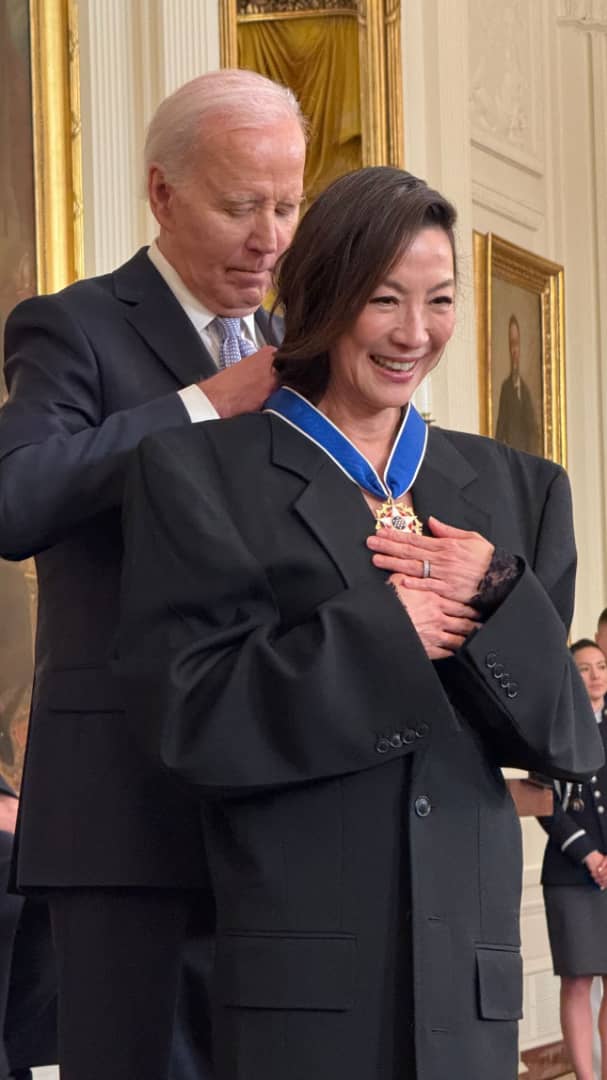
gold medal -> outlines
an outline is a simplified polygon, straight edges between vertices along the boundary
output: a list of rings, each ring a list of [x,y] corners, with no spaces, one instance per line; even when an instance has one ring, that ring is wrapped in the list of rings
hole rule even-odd
[[[422,533],[422,524],[411,507],[399,502],[395,502],[391,497],[374,512],[376,517],[376,532],[383,527],[390,527],[405,532],[418,535]]]

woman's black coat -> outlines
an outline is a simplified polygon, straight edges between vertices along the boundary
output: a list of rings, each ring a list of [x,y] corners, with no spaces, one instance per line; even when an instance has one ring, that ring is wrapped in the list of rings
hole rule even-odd
[[[600,766],[602,752],[584,688],[567,650],[566,629],[572,606],[575,559],[568,481],[559,467],[482,438],[433,429],[413,494],[417,512],[481,534],[525,560],[524,572],[505,601],[455,658],[433,665],[383,573],[373,567],[364,541],[374,525],[361,493],[319,449],[277,417],[257,415],[182,429],[143,441],[127,484],[121,670],[133,709],[133,731],[165,765],[199,794],[217,908],[217,948],[214,984],[216,1080],[444,1080],[448,1076],[510,1080],[517,1073],[516,1022],[522,1013],[519,915],[521,852],[519,824],[499,767],[508,764],[556,775],[586,777]],[[407,1034],[414,1022],[417,1071],[413,1071]],[[414,1009],[409,999],[411,962]]]

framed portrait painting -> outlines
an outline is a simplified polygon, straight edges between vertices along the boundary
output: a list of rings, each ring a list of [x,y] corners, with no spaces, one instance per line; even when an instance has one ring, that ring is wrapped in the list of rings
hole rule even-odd
[[[0,340],[10,311],[19,302],[39,292],[54,291],[80,275],[82,263],[80,143],[76,21],[72,0],[0,0],[0,139],[5,151],[0,157]],[[33,628],[35,624],[36,588],[33,560],[13,564],[0,559],[0,774],[18,790],[25,744],[33,662]],[[0,368],[0,405],[6,397],[6,385]]]
[[[378,164],[402,166],[403,150],[402,69],[400,35],[400,0],[220,0],[221,52],[223,66],[251,69],[293,89],[309,123],[310,135],[305,176],[305,193],[309,202],[333,180],[351,169]]]
[[[474,260],[481,432],[516,448],[566,464],[566,423],[565,404],[563,267],[495,236],[476,232],[474,236]]]

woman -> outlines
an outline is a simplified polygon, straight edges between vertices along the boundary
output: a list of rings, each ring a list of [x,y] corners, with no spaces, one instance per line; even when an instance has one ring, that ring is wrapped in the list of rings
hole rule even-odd
[[[590,994],[593,976],[603,976],[604,993],[598,1023],[602,1051],[601,1079],[607,1080],[607,923],[607,824],[605,811],[607,802],[607,767],[603,766],[585,783],[555,783],[554,814],[540,821],[550,837],[545,852],[542,878],[554,972],[561,977],[561,1024],[566,1045],[578,1080],[593,1080],[592,1044],[593,1028]],[[570,649],[586,688],[603,743],[607,743],[607,662],[601,649],[589,639],[580,639]]]
[[[567,479],[559,467],[478,437],[427,429],[410,404],[412,394],[440,357],[453,330],[455,293],[454,210],[444,198],[402,170],[370,167],[337,180],[310,208],[280,269],[277,294],[286,311],[285,338],[275,360],[281,386],[263,413],[166,434],[142,444],[128,482],[121,660],[127,694],[150,721],[143,735],[154,754],[201,798],[208,859],[217,910],[217,949],[214,979],[214,1043],[217,1080],[443,1080],[449,1075],[483,1077],[490,1058],[492,1080],[511,1080],[516,1068],[516,1023],[521,1007],[518,913],[521,869],[519,825],[498,766],[504,763],[585,777],[600,761],[594,722],[565,642],[573,588],[574,552]],[[419,536],[415,517],[428,527]]]

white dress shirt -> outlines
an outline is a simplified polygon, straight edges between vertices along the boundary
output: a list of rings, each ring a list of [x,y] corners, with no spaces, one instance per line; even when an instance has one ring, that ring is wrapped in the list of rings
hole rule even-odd
[[[221,341],[217,328],[211,325],[218,313],[209,311],[188,289],[179,275],[160,250],[155,239],[148,249],[148,257],[171,291],[200,336],[203,344],[217,365],[218,363]],[[193,384],[177,391],[192,422],[199,422],[218,418],[218,413],[198,384]],[[241,317],[241,332],[257,349],[265,343],[255,323],[254,313]]]

